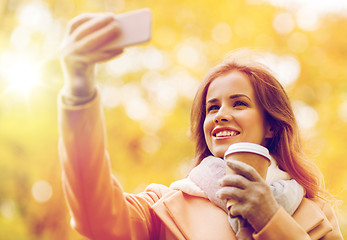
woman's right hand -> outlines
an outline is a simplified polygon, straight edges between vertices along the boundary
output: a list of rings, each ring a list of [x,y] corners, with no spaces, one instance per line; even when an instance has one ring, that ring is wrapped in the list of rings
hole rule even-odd
[[[104,45],[117,38],[120,34],[120,29],[114,14],[110,13],[89,13],[78,16],[70,21],[67,33],[61,47],[61,62],[63,69],[65,81],[65,98],[70,99],[77,103],[89,101],[94,96],[95,90],[94,70],[96,63],[109,60],[122,53],[122,49],[113,49],[107,48],[107,51],[103,47]]]

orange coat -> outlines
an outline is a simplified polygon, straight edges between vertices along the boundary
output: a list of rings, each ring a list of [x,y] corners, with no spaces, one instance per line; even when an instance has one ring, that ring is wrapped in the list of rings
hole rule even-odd
[[[86,104],[78,106],[69,106],[64,104],[61,96],[59,100],[59,129],[60,135],[59,150],[62,166],[62,175],[63,187],[72,218],[71,223],[72,227],[85,236],[94,240],[129,239],[182,239],[203,240],[236,239],[234,234],[228,222],[226,213],[206,199],[188,195],[180,191],[170,189],[162,185],[152,184],[142,193],[136,195],[124,193],[121,186],[111,172],[111,167],[105,144],[105,133],[103,115],[103,111],[100,105],[100,99],[97,95],[94,100]],[[322,239],[326,240],[343,239],[340,232],[336,218],[329,204],[321,200],[314,201],[305,198],[292,217],[281,208],[270,221],[260,232],[253,235],[254,239],[267,240],[290,239],[294,240],[309,239]]]

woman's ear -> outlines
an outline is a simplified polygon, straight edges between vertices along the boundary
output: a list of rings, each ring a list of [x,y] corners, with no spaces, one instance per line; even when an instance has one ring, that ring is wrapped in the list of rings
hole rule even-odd
[[[265,131],[265,139],[269,139],[273,138],[274,131],[273,127],[272,127],[269,125],[267,125],[265,129],[266,133]]]

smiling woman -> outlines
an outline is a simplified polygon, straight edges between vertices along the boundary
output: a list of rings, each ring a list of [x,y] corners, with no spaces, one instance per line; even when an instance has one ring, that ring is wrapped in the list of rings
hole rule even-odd
[[[83,235],[91,239],[252,239],[260,240],[289,239],[315,239],[338,240],[342,239],[336,219],[329,202],[319,198],[323,190],[320,185],[320,174],[315,172],[315,164],[307,159],[303,151],[294,114],[288,97],[282,85],[265,66],[245,56],[246,52],[238,52],[212,69],[201,82],[194,99],[191,114],[191,133],[196,149],[195,165],[188,177],[172,183],[170,187],[157,184],[150,184],[143,193],[131,194],[123,192],[122,187],[112,173],[110,156],[106,148],[106,131],[103,110],[101,104],[101,93],[97,86],[95,74],[95,64],[109,60],[121,54],[122,50],[116,48],[105,51],[102,47],[90,47],[94,42],[117,38],[120,30],[115,17],[105,12],[105,14],[84,14],[72,19],[62,49],[62,64],[65,80],[65,85],[58,97],[58,120],[60,135],[59,148],[63,174],[63,185],[65,194],[72,216],[73,227]],[[267,148],[271,155],[272,162],[267,174],[268,182],[250,165],[235,161],[224,160],[223,156],[230,145],[241,142],[260,144]],[[127,94],[126,103],[130,103],[130,108],[140,112],[142,106],[138,94]],[[236,200],[230,208],[225,208],[228,199]],[[137,121],[148,118],[144,113],[143,116],[133,115]],[[225,174],[228,166],[235,174]],[[127,161],[129,157],[125,157],[118,162]],[[106,21],[107,25],[100,25]]]

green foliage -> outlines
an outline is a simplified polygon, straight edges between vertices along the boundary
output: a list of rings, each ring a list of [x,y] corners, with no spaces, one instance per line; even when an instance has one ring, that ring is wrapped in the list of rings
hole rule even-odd
[[[322,16],[316,29],[303,30],[296,21],[294,12],[254,0],[185,1],[153,0],[138,1],[90,0],[27,0],[17,1],[1,0],[0,5],[0,227],[0,239],[31,240],[84,239],[69,227],[69,215],[61,188],[59,159],[57,149],[58,136],[57,129],[56,98],[63,81],[59,63],[59,45],[62,40],[68,20],[83,12],[94,12],[109,11],[117,13],[149,6],[153,12],[153,36],[151,42],[125,50],[124,57],[99,66],[98,77],[103,90],[113,89],[118,93],[110,95],[112,100],[105,100],[105,110],[108,146],[113,170],[127,192],[141,192],[147,184],[154,182],[168,185],[186,175],[194,154],[194,147],[189,138],[189,118],[192,99],[198,83],[212,66],[221,60],[226,53],[237,48],[250,47],[279,56],[290,56],[301,65],[298,77],[286,87],[293,102],[305,107],[311,115],[304,115],[303,134],[307,150],[324,174],[327,189],[339,200],[346,201],[347,141],[347,43],[346,17],[333,14]],[[52,195],[41,201],[34,197],[35,184],[42,180],[51,187]],[[287,32],[278,32],[274,27],[274,20],[282,13],[286,13],[285,17],[292,19],[293,25]],[[347,204],[337,205],[337,211],[343,235],[347,237]],[[128,102],[135,99],[146,111],[140,113]],[[120,72],[125,66],[126,61],[130,62],[130,68]],[[50,191],[46,189],[40,196],[44,198]],[[116,101],[111,107],[107,101]],[[24,91],[19,88],[26,84]]]

